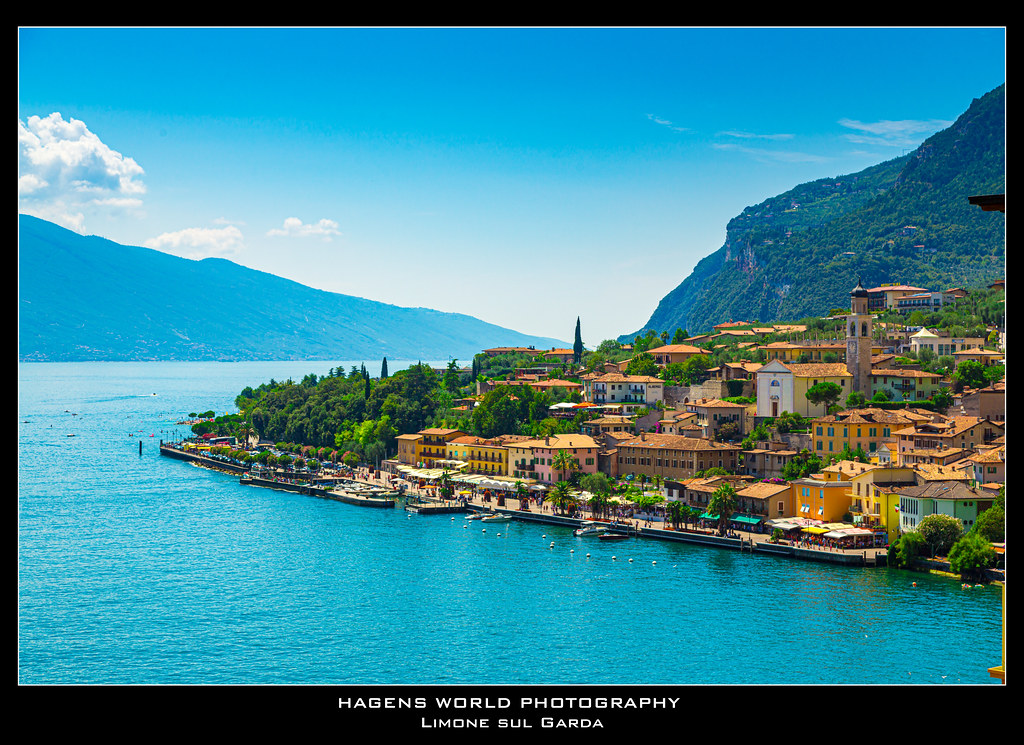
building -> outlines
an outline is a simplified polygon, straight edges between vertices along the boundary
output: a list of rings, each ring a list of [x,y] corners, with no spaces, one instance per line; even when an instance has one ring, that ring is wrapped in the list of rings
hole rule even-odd
[[[916,369],[902,368],[872,369],[869,374],[870,388],[862,393],[869,399],[879,392],[888,392],[891,401],[918,401],[929,399],[943,387],[941,375]]]
[[[846,345],[846,367],[852,378],[850,392],[861,392],[866,397],[870,398],[871,381],[872,335],[872,326],[873,318],[868,308],[868,294],[859,281],[851,293],[851,313],[847,316],[846,325],[847,332]]]
[[[446,458],[450,461],[457,461],[466,464],[461,470],[465,473],[501,476],[508,474],[508,451],[503,441],[498,438],[489,439],[469,435],[449,439],[446,444]]]
[[[966,389],[959,395],[959,402],[961,413],[968,416],[991,419],[992,421],[1001,422],[1005,421],[1005,383],[1000,381],[979,389]]]
[[[869,456],[877,452],[886,441],[896,442],[895,432],[919,422],[932,421],[929,417],[904,410],[885,410],[877,408],[862,408],[842,411],[814,419],[812,423],[812,451],[826,461],[830,455],[843,452],[847,448],[854,452],[859,448]]]
[[[507,443],[512,477],[534,479],[539,482],[550,484],[569,479],[570,471],[557,468],[556,456],[559,451],[567,451],[575,463],[573,470],[584,475],[598,472],[598,462],[599,444],[590,436],[574,434],[562,434],[547,437]]]
[[[807,364],[785,363],[774,359],[760,368],[756,373],[757,387],[757,416],[774,418],[786,411],[808,417],[815,417],[827,414],[824,404],[812,404],[806,397],[806,391],[821,382],[833,382],[840,386],[842,392],[839,401],[843,402],[852,390],[852,376],[844,363],[817,363]]]
[[[792,499],[793,491],[789,483],[754,482],[737,489],[736,508],[738,512],[764,519],[772,519],[782,517],[791,516],[793,512],[793,504]]]
[[[783,442],[759,442],[756,447],[749,450],[743,450],[743,472],[747,475],[760,479],[782,479],[785,466],[795,457],[799,454],[797,450],[789,449]]]
[[[669,344],[650,349],[647,353],[653,357],[656,364],[663,367],[669,364],[679,362],[684,362],[694,356],[698,355],[705,354],[704,350],[692,345],[682,344]]]
[[[792,503],[795,510],[793,516],[822,521],[827,523],[844,521],[850,510],[851,502],[848,482],[844,480],[829,480],[810,478],[803,478],[791,482]]]
[[[643,407],[649,408],[656,407],[664,398],[664,381],[657,377],[614,373],[610,373],[594,377],[584,378],[583,396],[585,401],[596,404],[618,403],[630,406],[633,410]]]
[[[715,467],[734,472],[738,469],[738,456],[741,451],[739,446],[717,443],[707,439],[652,433],[641,433],[640,435],[620,442],[617,449],[618,470],[620,474],[632,473],[637,475],[658,476],[668,479],[677,480],[694,477],[697,473]]]
[[[923,288],[899,284],[885,284],[868,290],[868,310],[874,312],[896,309],[897,300],[904,296],[929,291]]]
[[[911,457],[907,454],[917,450],[936,451],[972,451],[981,446],[986,445],[1004,434],[1004,425],[990,420],[964,416],[953,416],[938,421],[918,422],[909,427],[894,431],[899,445],[898,452],[900,460],[899,466]]]
[[[700,428],[700,437],[713,440],[718,434],[723,425],[730,423],[736,427],[735,434],[741,438],[746,431],[746,404],[732,403],[718,399],[699,399],[686,404],[686,411],[697,414],[696,423]]]
[[[900,532],[916,531],[924,517],[934,514],[943,514],[959,519],[963,525],[965,532],[971,529],[979,514],[993,505],[994,495],[972,487],[961,481],[930,481],[906,487],[894,487],[893,491],[899,498]]]

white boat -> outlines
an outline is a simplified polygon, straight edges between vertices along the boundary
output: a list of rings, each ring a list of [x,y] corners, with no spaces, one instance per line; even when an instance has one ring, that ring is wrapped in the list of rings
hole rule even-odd
[[[607,531],[607,524],[594,521],[584,521],[579,528],[574,531],[574,535],[579,537],[599,535]]]
[[[510,515],[499,513],[491,514],[481,518],[481,522],[494,522],[509,521],[513,519]]]

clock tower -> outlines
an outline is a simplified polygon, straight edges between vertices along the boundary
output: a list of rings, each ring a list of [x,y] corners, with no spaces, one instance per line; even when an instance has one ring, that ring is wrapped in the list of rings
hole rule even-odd
[[[846,363],[847,369],[853,377],[852,384],[852,392],[859,392],[868,399],[872,397],[871,386],[872,316],[868,310],[868,292],[862,286],[858,277],[858,283],[851,293],[851,312],[846,319]]]

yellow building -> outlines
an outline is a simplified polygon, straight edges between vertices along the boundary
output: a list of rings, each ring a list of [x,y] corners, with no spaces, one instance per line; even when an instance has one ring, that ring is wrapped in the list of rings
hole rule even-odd
[[[397,438],[399,450],[398,457],[399,461],[406,465],[414,465],[427,468],[433,467],[435,462],[448,459],[447,452],[447,442],[458,437],[465,437],[467,433],[455,429],[429,428],[412,435],[399,435]],[[404,458],[413,458],[412,462],[406,463]]]
[[[849,485],[847,481],[804,478],[791,482],[793,506],[797,517],[819,520],[829,523],[843,521],[850,509]]]
[[[899,538],[899,495],[895,493],[894,487],[908,486],[916,483],[915,471],[911,468],[876,466],[853,476],[850,481],[851,512],[858,527],[870,528],[881,527],[886,530],[890,547]]]
[[[852,452],[859,448],[870,457],[883,446],[883,442],[896,442],[896,431],[912,426],[916,422],[930,421],[929,417],[904,410],[886,410],[875,408],[863,408],[843,411],[814,419],[811,428],[812,440],[811,451],[826,461],[830,456],[839,454],[848,446]]]
[[[508,450],[502,441],[496,438],[490,439],[467,435],[447,441],[446,446],[446,456],[448,460],[460,461],[467,464],[462,472],[469,473],[495,475],[506,475],[508,471]]]

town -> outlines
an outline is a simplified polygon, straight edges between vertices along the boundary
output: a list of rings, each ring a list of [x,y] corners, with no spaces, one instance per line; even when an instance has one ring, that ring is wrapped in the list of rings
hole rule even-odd
[[[398,487],[421,510],[455,503],[493,513],[498,507],[524,515],[532,510],[587,523],[625,525],[653,532],[730,537],[804,549],[886,557],[891,564],[910,566],[923,557],[944,559],[942,566],[968,579],[1001,578],[1004,552],[1005,401],[1003,324],[928,328],[922,321],[943,319],[940,309],[961,307],[973,295],[1001,307],[1005,281],[971,291],[960,287],[938,293],[897,283],[864,289],[859,280],[850,292],[850,306],[814,323],[762,325],[740,321],[724,322],[702,336],[650,332],[630,345],[607,342],[588,353],[578,339],[574,349],[490,348],[475,357],[472,368],[459,368],[453,360],[419,391],[441,391],[442,404],[429,424],[412,431],[399,430],[386,414],[333,437],[338,449],[266,439],[275,418],[250,388],[239,398],[242,414],[192,425],[199,438],[183,446],[237,463],[257,478],[278,482],[329,484],[334,466],[375,485],[377,498]],[[371,401],[369,374],[354,368],[348,378],[342,369],[322,381],[340,379]],[[516,405],[545,408],[526,434]],[[385,440],[367,445],[367,430],[386,430],[390,426],[395,448],[389,453]],[[319,382],[313,379],[261,387],[292,392]],[[238,451],[224,426],[234,420],[247,447]]]

